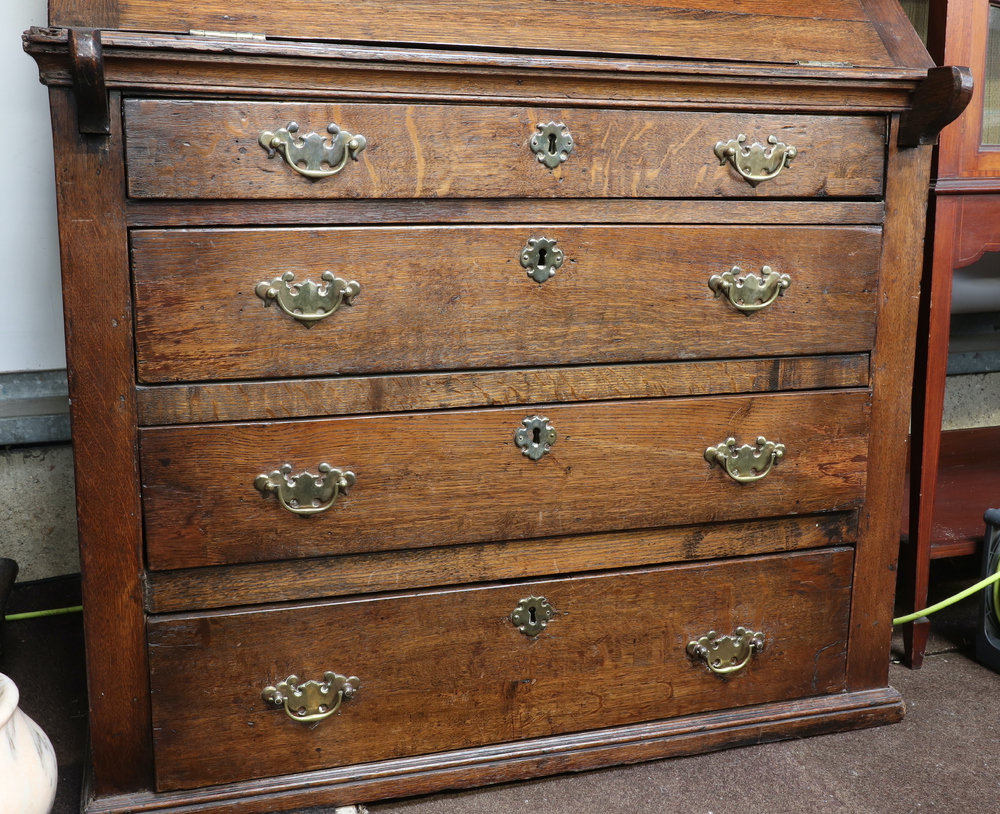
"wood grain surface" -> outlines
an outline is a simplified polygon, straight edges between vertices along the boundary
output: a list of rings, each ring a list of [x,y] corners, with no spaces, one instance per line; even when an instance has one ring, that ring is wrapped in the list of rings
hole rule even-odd
[[[119,94],[113,94],[110,136],[80,136],[74,99],[67,89],[50,91],[55,149],[60,158],[56,166],[56,196],[61,232],[60,244],[79,536],[89,686],[100,690],[89,693],[90,749],[94,792],[106,796],[146,787],[152,780],[144,610],[142,604],[143,548],[135,406],[135,378],[127,233],[122,202],[125,190]]]
[[[146,607],[152,614],[322,598],[393,590],[558,575],[597,570],[752,555],[854,544],[857,536],[857,511],[758,520],[694,525],[603,534],[592,534],[320,558],[148,572],[146,576]]]
[[[148,383],[446,369],[516,367],[714,357],[732,358],[868,351],[874,340],[874,298],[882,233],[874,227],[837,228],[572,226],[548,224],[504,227],[420,227],[332,229],[133,231],[131,241],[135,282],[137,359],[140,380]],[[279,278],[292,271],[296,283],[321,283],[324,272],[360,284],[360,296],[318,323],[304,325],[255,293],[256,285]],[[767,308],[744,314],[708,287],[710,277],[732,271],[764,277],[763,266],[790,277],[790,287]],[[531,239],[553,239],[566,258],[552,277],[540,283],[529,276],[518,260]]]
[[[852,550],[834,549],[813,553],[412,594],[337,603],[151,619],[149,629],[157,789],[170,790],[612,726],[839,691],[843,688]],[[360,690],[335,716],[312,727],[290,720],[282,710],[268,709],[259,693],[294,673],[302,680],[320,679],[327,670],[360,677]],[[731,636],[739,626],[763,633],[765,645],[744,670],[723,680],[686,654],[687,642],[714,631]],[[522,597],[544,596],[557,611],[536,639],[520,633],[509,618]]]
[[[542,9],[529,2],[437,0],[367,0],[363,9],[344,0],[303,0],[285,9],[255,0],[235,8],[219,0],[204,0],[194,8],[155,0],[120,0],[102,13],[89,10],[85,0],[56,0],[50,12],[50,25],[113,25],[124,29],[186,33],[191,28],[262,33],[270,37],[474,46],[491,48],[605,52],[754,62],[836,61],[875,67],[895,64],[861,5],[853,0],[823,0],[799,11],[795,5],[737,6],[723,0],[686,0],[671,7],[642,0],[606,0],[600,3],[574,0],[546,3]]]
[[[788,197],[853,197],[881,195],[885,144],[885,119],[878,116],[813,116],[782,114],[601,110],[512,106],[349,104],[281,102],[223,102],[134,99],[125,102],[129,193],[136,198],[245,199],[308,198],[499,198]],[[313,181],[297,173],[276,154],[272,159],[257,141],[261,133],[285,127],[293,121],[300,125],[300,134],[325,133],[330,122],[367,139],[368,147],[336,176]],[[746,147],[773,137],[798,149],[798,156],[779,175],[754,187],[716,157],[715,145],[746,134]],[[566,163],[552,170],[539,163],[528,145],[538,123],[565,123],[576,144]]]
[[[215,382],[137,387],[140,424],[149,425],[292,418],[569,401],[589,401],[727,394],[750,392],[866,387],[870,384],[868,354],[803,357],[707,360],[665,363],[467,371],[411,375],[353,376],[283,380]]]
[[[774,516],[857,507],[864,498],[869,394],[864,390],[819,393],[631,401],[319,420],[145,429],[140,433],[148,565],[157,569],[291,558]],[[316,472],[320,463],[356,473],[357,483],[328,512],[305,519],[282,509],[273,496],[265,498],[253,488],[254,479],[287,463],[297,472]],[[730,437],[752,445],[759,436],[787,445],[785,457],[760,481],[741,485],[705,460],[704,451]],[[514,444],[514,432],[533,414],[547,417],[559,435],[550,453],[535,463]]]

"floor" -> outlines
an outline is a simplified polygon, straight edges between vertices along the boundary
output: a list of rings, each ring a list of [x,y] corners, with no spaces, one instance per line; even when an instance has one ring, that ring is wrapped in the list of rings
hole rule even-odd
[[[427,797],[369,804],[370,814],[602,814],[646,812],[653,814],[821,814],[836,812],[855,814],[989,814],[1000,810],[1000,739],[995,714],[1000,692],[1000,676],[972,660],[976,601],[970,600],[933,618],[929,652],[922,670],[913,672],[895,662],[890,667],[890,683],[902,692],[908,712],[902,723],[881,728],[805,739]],[[60,761],[60,788],[53,814],[77,814],[86,722],[82,675],[83,654],[79,614],[5,623],[0,668],[20,685],[23,709],[49,733]],[[16,592],[6,612],[75,604],[74,586],[58,580],[29,594]],[[935,599],[958,590],[974,581],[972,558],[935,561],[933,576]],[[900,658],[901,642],[895,641],[894,659]]]

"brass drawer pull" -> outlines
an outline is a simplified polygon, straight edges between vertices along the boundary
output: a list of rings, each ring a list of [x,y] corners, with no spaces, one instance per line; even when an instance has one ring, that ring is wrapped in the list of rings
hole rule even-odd
[[[738,277],[743,271],[736,265],[731,270],[720,275],[713,275],[707,283],[717,298],[725,293],[733,306],[745,314],[760,310],[770,305],[789,288],[791,280],[788,274],[780,274],[774,271],[768,266],[763,266],[761,270],[762,278],[752,273]]]
[[[314,131],[298,139],[299,124],[293,122],[275,132],[265,131],[259,136],[259,143],[268,153],[271,159],[278,151],[290,167],[298,173],[310,179],[319,179],[335,175],[343,169],[349,159],[357,161],[357,157],[366,147],[365,136],[351,134],[334,123],[327,125],[330,140]],[[329,169],[320,169],[325,164]]]
[[[545,629],[549,621],[555,614],[555,610],[545,597],[529,596],[520,600],[510,617],[512,622],[520,632],[530,637],[536,637]]]
[[[550,451],[552,445],[556,442],[557,434],[555,429],[546,417],[538,416],[533,416],[522,419],[522,426],[515,431],[515,444],[521,449],[523,454],[532,460],[537,461]]]
[[[283,312],[309,327],[336,312],[342,304],[350,306],[360,293],[360,285],[355,281],[346,281],[337,277],[331,272],[324,272],[321,277],[323,283],[319,284],[309,280],[299,283],[294,282],[295,274],[288,270],[279,277],[258,283],[255,289],[256,295],[264,301],[266,307],[275,301]]]
[[[336,713],[344,700],[349,700],[359,688],[360,682],[356,676],[346,677],[330,671],[326,671],[322,682],[311,680],[300,684],[297,676],[292,675],[275,686],[266,687],[261,695],[264,701],[276,707],[283,707],[286,713],[292,720],[305,723],[320,721]]]
[[[719,675],[732,674],[746,667],[755,653],[761,650],[764,645],[763,633],[750,631],[742,627],[738,627],[735,636],[718,636],[715,631],[711,631],[706,635],[690,642],[687,646],[687,652],[694,658],[704,661],[711,671]]]
[[[767,141],[770,149],[756,142],[748,148],[743,146],[747,138],[745,134],[741,134],[735,139],[717,143],[713,150],[723,166],[728,160],[739,174],[754,187],[764,181],[777,176],[797,155],[797,148],[778,141],[774,135],[768,136]]]
[[[543,283],[553,276],[558,269],[564,264],[564,253],[557,245],[557,241],[543,237],[534,237],[529,239],[521,252],[519,259],[521,266],[526,269],[527,276],[539,283]]]
[[[275,493],[283,509],[298,515],[308,516],[326,511],[332,507],[341,493],[346,494],[346,490],[357,481],[353,472],[336,469],[325,463],[320,463],[318,476],[305,472],[292,476],[292,464],[287,464],[269,474],[258,475],[254,482],[254,487],[263,494]]]
[[[784,444],[768,441],[764,436],[757,437],[755,446],[745,444],[737,448],[735,438],[731,437],[714,447],[709,447],[704,454],[705,459],[712,465],[718,464],[724,467],[729,476],[741,483],[753,482],[764,478],[776,463],[781,460],[785,452]]]
[[[546,124],[539,123],[535,125],[537,131],[531,138],[529,144],[531,151],[535,154],[538,161],[550,169],[554,169],[567,160],[568,156],[574,150],[574,141],[567,127],[563,123],[550,122]]]

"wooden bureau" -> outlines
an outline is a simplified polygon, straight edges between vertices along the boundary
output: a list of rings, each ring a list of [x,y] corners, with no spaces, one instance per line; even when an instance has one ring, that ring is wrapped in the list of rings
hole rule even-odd
[[[961,69],[934,69],[894,0],[827,0],[805,17],[706,0],[681,8],[650,2],[302,2],[286,10],[250,0],[234,11],[218,3],[52,1],[49,28],[29,30],[24,41],[51,92],[77,477],[91,712],[91,767],[84,808],[96,812],[263,812],[354,803],[891,722],[904,710],[886,675],[930,141],[968,100]]]

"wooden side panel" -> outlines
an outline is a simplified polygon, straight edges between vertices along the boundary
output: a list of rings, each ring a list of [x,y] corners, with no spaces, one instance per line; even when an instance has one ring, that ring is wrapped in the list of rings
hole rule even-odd
[[[219,0],[202,2],[195,8],[154,0],[118,0],[113,19],[120,28],[185,33],[192,28],[263,33],[273,37],[448,45],[541,50],[590,51],[597,49],[610,53],[767,62],[819,61],[839,60],[865,66],[886,66],[894,63],[861,6],[853,0],[821,0],[798,12],[796,6],[743,6],[737,9],[722,0],[685,0],[672,5],[635,0],[592,2],[569,0],[545,4],[544,14],[533,3],[497,0],[469,3],[452,0],[368,0],[363,7],[341,0],[304,0],[286,8],[256,0],[235,8]],[[50,16],[53,25],[93,25],[85,0],[54,0]],[[112,18],[107,11],[100,18]]]
[[[882,192],[885,136],[884,117],[766,115],[753,113],[605,110],[452,105],[333,104],[285,102],[203,102],[134,99],[126,102],[129,193],[136,198],[245,199],[326,198],[567,198],[876,196]],[[298,174],[277,154],[271,159],[258,141],[261,134],[289,126],[298,122],[300,137],[312,132],[325,135],[330,122],[367,140],[367,147],[337,175],[316,181]],[[766,145],[770,136],[797,148],[799,154],[781,173],[753,188],[727,163],[721,166],[714,146],[746,134],[746,145]],[[538,123],[563,122],[572,135],[574,147],[566,162],[551,170],[539,162],[528,146]]]
[[[131,233],[137,310],[138,375],[143,382],[190,381],[446,369],[604,363],[702,357],[726,358],[866,352],[874,340],[874,302],[881,234],[876,228],[773,227],[577,227],[546,224],[510,227],[419,227],[336,229],[139,231]],[[324,274],[358,283],[360,294],[317,323],[301,323],[257,292],[260,286],[291,295],[282,274],[293,273],[291,284],[324,285]],[[729,273],[736,278],[787,274],[790,286],[772,304],[752,314],[739,311],[724,294],[708,287],[711,277]],[[527,274],[519,260],[530,242],[542,238],[556,243],[545,254],[563,253],[560,267],[538,281]]]
[[[869,394],[864,390],[821,393],[617,402],[476,411],[142,430],[141,438],[148,563],[155,569],[268,560],[728,520],[854,508],[864,498]],[[273,495],[265,498],[253,487],[256,478],[290,464],[293,473],[316,472],[321,463],[355,473],[358,482],[329,511],[307,518],[283,510]],[[733,436],[738,444],[753,444],[759,436],[787,445],[785,455],[767,477],[752,483],[738,483],[705,460],[705,451]],[[544,415],[558,433],[550,452],[537,461],[529,460],[513,442],[524,417]]]
[[[888,165],[887,209],[880,289],[876,344],[872,357],[872,384],[877,396],[873,405],[869,459],[869,491],[861,516],[851,624],[852,630],[849,657],[849,688],[858,689],[885,686],[888,680],[888,656],[895,585],[906,456],[910,394],[911,390],[930,163],[931,147],[899,149],[894,143],[897,120],[893,118]]]
[[[468,589],[309,606],[150,620],[150,651],[158,789],[168,790],[592,729],[835,692],[843,689],[852,550],[834,549],[823,552]],[[282,710],[267,709],[260,692],[291,675],[319,679],[328,670],[360,678],[360,691],[331,719],[312,727],[290,720]],[[764,646],[745,669],[723,680],[686,654],[687,643],[714,630],[732,635],[738,625],[763,634]],[[546,629],[533,638],[518,631],[509,614],[528,596],[546,597],[556,611]]]
[[[151,784],[148,684],[142,600],[142,536],[137,447],[133,343],[126,227],[119,98],[113,95],[111,136],[79,136],[75,106],[71,92],[53,89],[50,95],[53,123],[56,179],[75,466],[90,709],[90,740],[95,790],[99,795],[139,790]]]

